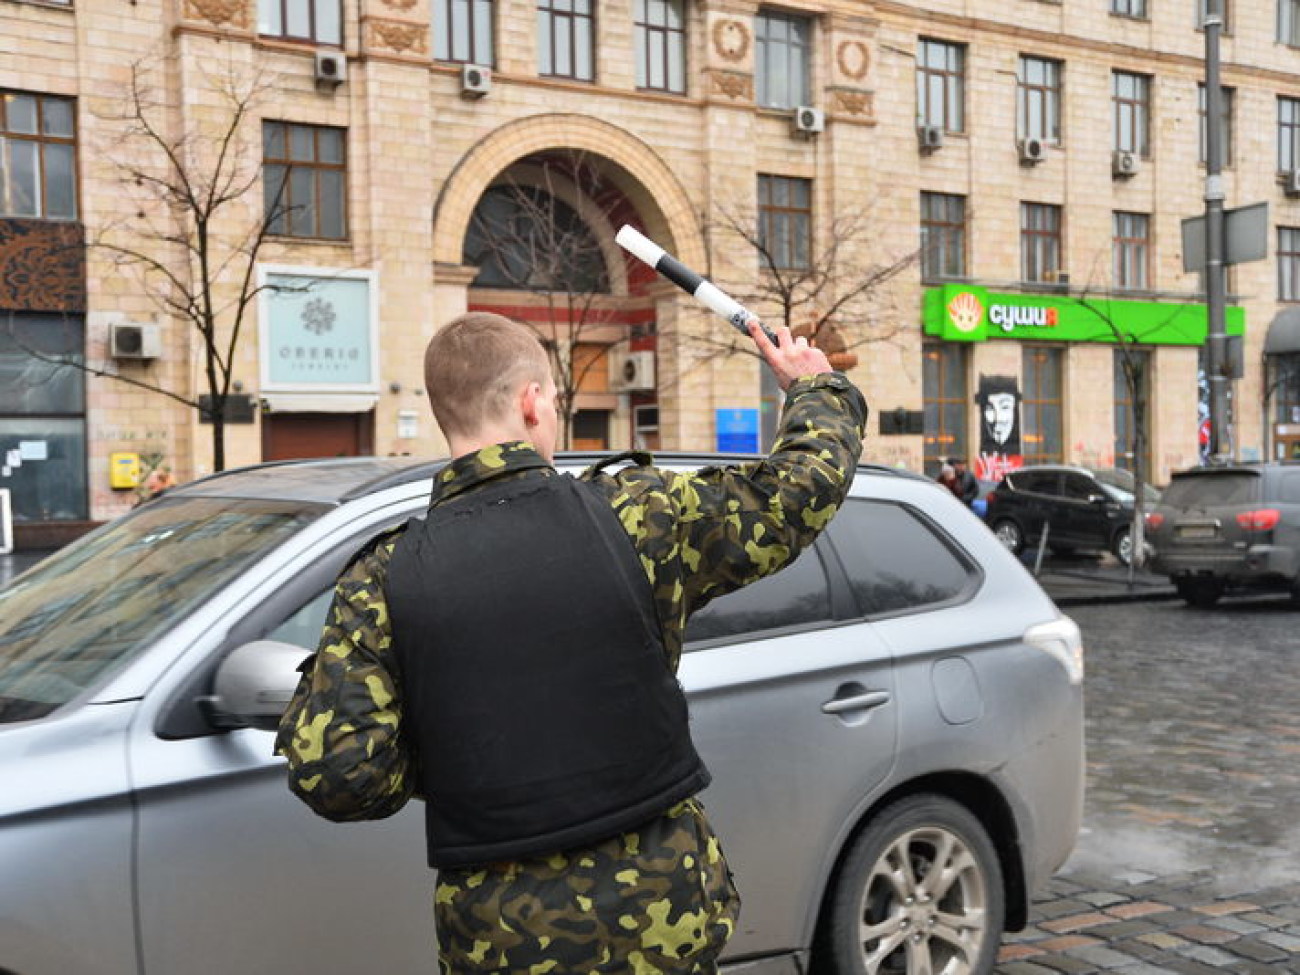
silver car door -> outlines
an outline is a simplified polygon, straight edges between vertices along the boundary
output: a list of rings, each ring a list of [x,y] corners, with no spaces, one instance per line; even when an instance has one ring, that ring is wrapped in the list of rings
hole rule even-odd
[[[838,851],[873,790],[883,781],[894,761],[897,723],[890,654],[869,625],[855,621],[847,590],[840,586],[832,555],[824,560],[817,546],[781,572],[710,604],[693,622],[689,635],[710,638],[688,646],[679,675],[690,697],[693,736],[714,780],[701,796],[734,873],[743,904],[739,926],[727,952],[729,958],[773,954],[807,947],[824,885]]]

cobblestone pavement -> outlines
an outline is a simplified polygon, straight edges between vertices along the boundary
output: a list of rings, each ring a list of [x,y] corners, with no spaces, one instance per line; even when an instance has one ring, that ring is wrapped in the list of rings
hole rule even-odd
[[[1175,601],[1073,607],[1069,611],[1082,628],[1086,647],[1089,771],[1083,830],[1076,853],[1033,905],[1028,929],[1006,937],[997,971],[1002,975],[1174,972],[1300,973],[1300,625],[1300,613],[1285,599],[1227,600],[1214,610],[1192,610]]]

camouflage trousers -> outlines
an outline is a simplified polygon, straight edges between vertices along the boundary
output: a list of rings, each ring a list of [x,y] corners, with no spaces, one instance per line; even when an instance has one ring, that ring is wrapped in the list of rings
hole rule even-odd
[[[697,802],[689,799],[643,827],[588,847],[537,859],[494,865],[480,870],[445,870],[440,873],[434,898],[441,975],[615,975],[712,975],[718,970],[716,960],[733,931],[740,903],[720,848]]]

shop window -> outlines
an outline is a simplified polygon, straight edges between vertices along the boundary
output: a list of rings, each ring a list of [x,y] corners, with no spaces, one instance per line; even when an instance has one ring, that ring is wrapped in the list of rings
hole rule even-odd
[[[258,30],[262,35],[334,46],[342,46],[341,9],[340,0],[258,0]]]
[[[494,0],[433,0],[434,58],[438,61],[468,63],[489,66],[494,65]]]
[[[1043,283],[1054,282],[1063,266],[1062,257],[1061,209],[1059,205],[1032,203],[1021,203],[1021,281],[1028,283]]]
[[[933,477],[949,456],[970,457],[967,438],[969,396],[967,388],[967,348],[963,343],[925,343],[923,348],[924,470]]]
[[[765,269],[806,269],[810,266],[812,187],[812,180],[759,174],[757,187],[758,205],[758,231],[761,266]]]
[[[280,122],[264,122],[264,167],[263,172],[265,212],[269,233],[295,237],[343,240],[347,235],[345,129]]]
[[[558,77],[584,81],[594,81],[594,21],[592,0],[539,0],[537,11],[539,73],[543,76]]]
[[[1061,91],[1063,63],[1057,60],[1022,55],[1019,60],[1017,74],[1017,139],[1037,138],[1058,145],[1061,139]]]
[[[1233,153],[1233,127],[1232,123],[1235,89],[1225,87],[1221,89],[1222,99],[1222,113],[1220,135],[1221,161],[1224,166],[1231,165]],[[1198,121],[1199,161],[1205,165],[1208,160],[1207,131],[1207,97],[1206,88],[1203,83],[1198,83]]]
[[[686,90],[686,66],[685,0],[636,0],[635,28],[636,32],[637,84],[638,88],[684,94]]]
[[[808,18],[765,10],[758,14],[755,24],[756,43],[755,64],[758,103],[761,107],[788,109],[810,103],[810,69],[812,21]]]
[[[80,521],[88,518],[84,373],[74,363],[82,361],[85,327],[79,318],[59,315],[16,315],[7,317],[0,331],[0,487],[10,490],[14,522]]]
[[[917,88],[918,124],[924,126],[937,126],[950,133],[964,133],[965,45],[923,38],[918,43],[916,80]]]
[[[1150,218],[1148,214],[1128,212],[1114,212],[1113,217],[1113,286],[1120,290],[1149,290],[1149,272],[1151,246],[1150,235]]]
[[[1114,71],[1112,77],[1112,149],[1135,153],[1148,158],[1150,154],[1149,129],[1150,125],[1151,78],[1145,75],[1119,71]]]
[[[72,220],[77,217],[75,149],[75,101],[66,98],[13,91],[0,91],[0,216]]]
[[[930,281],[965,277],[967,273],[966,250],[966,198],[960,195],[923,192],[921,196],[921,270],[923,280]]]
[[[1063,350],[1058,347],[1027,345],[1022,349],[1022,379],[1023,387],[1022,410],[1022,451],[1025,465],[1059,463],[1063,460]]]

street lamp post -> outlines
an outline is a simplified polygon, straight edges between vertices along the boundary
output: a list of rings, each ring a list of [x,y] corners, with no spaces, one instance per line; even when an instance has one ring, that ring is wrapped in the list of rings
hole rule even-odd
[[[1210,424],[1209,455],[1211,462],[1223,462],[1228,445],[1228,399],[1226,315],[1226,280],[1224,246],[1224,189],[1222,173],[1222,90],[1220,72],[1220,40],[1223,27],[1223,0],[1207,0],[1206,15],[1204,22],[1206,86],[1206,141],[1205,214],[1206,257],[1205,268],[1208,329],[1207,340],[1207,371],[1209,390]]]

